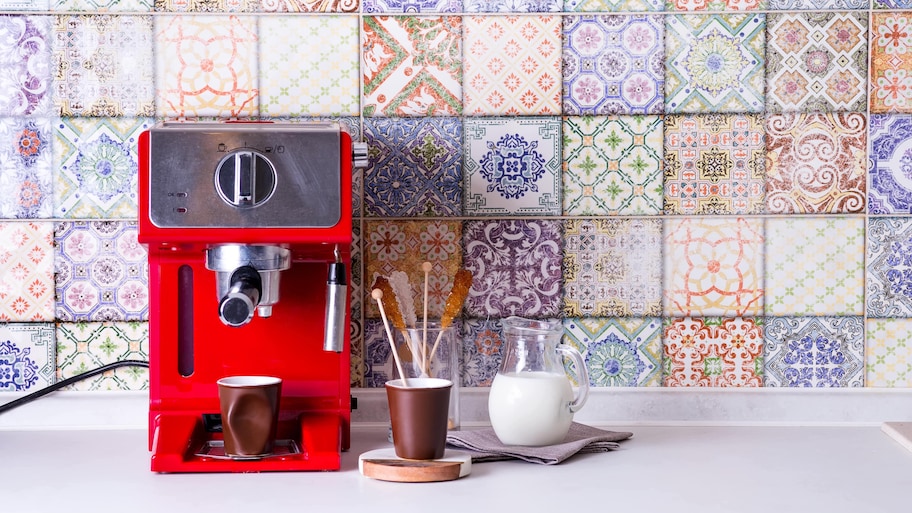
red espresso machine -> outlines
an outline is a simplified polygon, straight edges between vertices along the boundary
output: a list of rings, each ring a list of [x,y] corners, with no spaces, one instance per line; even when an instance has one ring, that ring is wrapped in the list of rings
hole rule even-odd
[[[347,283],[350,261],[352,168],[367,165],[367,149],[334,123],[164,123],[141,134],[139,142],[139,240],[148,247],[150,299],[150,380],[149,445],[153,472],[237,472],[339,470],[342,452],[350,447],[350,349]],[[232,458],[224,455],[216,380],[230,375],[268,375],[282,378],[279,422],[273,454],[257,458]]]

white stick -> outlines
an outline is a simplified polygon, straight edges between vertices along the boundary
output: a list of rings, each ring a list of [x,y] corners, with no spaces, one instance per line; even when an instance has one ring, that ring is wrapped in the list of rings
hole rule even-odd
[[[430,375],[430,369],[431,361],[427,351],[427,333],[428,311],[428,284],[429,274],[432,269],[432,265],[429,261],[422,264],[422,269],[424,273],[423,307],[423,328],[422,351],[422,355],[424,360],[423,364],[425,374]]]
[[[378,289],[373,289],[371,293],[371,297],[376,300],[386,332],[391,349],[395,364],[403,382],[403,386],[407,388],[409,387],[405,372],[403,370],[402,364],[395,346],[394,338],[393,338],[384,308],[381,300],[383,296],[382,290]]]

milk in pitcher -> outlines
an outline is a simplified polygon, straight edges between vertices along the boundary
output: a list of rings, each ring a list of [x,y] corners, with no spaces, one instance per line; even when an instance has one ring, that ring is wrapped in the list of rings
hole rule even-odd
[[[568,407],[574,398],[569,380],[563,375],[546,372],[497,373],[494,379],[489,393],[489,413],[492,426],[501,442],[507,445],[542,446],[561,442],[565,437],[573,418],[573,413]]]

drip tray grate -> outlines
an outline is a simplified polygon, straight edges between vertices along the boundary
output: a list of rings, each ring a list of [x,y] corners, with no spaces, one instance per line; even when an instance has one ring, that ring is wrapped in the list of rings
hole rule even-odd
[[[273,447],[273,452],[261,455],[245,456],[230,456],[225,454],[224,440],[208,440],[195,452],[195,456],[206,458],[240,461],[254,461],[280,457],[296,455],[302,452],[296,441],[292,440],[276,440]]]

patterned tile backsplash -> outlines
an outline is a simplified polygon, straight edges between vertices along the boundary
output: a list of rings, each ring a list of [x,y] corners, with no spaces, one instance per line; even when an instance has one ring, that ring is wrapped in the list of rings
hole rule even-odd
[[[889,0],[0,0],[0,376],[0,393],[32,390],[116,359],[148,359],[148,272],[144,248],[136,242],[138,134],[164,119],[337,120],[369,145],[370,166],[353,176],[352,386],[378,387],[395,372],[370,288],[377,276],[404,273],[421,308],[422,263],[431,262],[427,304],[430,316],[440,317],[456,271],[465,266],[475,277],[460,319],[462,386],[489,386],[503,358],[502,317],[562,318],[565,342],[580,349],[595,387],[912,387],[912,2]],[[80,390],[148,389],[147,372],[120,370],[74,386]]]

